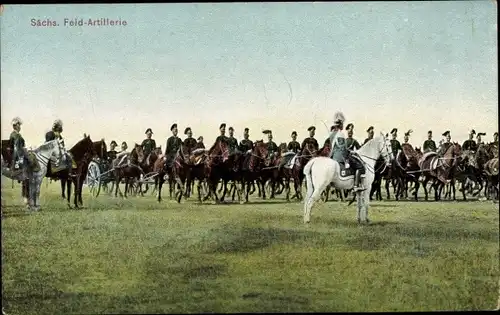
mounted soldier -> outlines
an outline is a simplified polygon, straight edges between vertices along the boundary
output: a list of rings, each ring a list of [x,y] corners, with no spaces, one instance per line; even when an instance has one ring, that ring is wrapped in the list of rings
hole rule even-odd
[[[239,148],[240,151],[243,152],[248,152],[252,150],[253,148],[253,143],[250,139],[249,141],[249,128],[244,128],[244,133],[243,135],[244,139],[240,141]]]
[[[363,145],[367,143],[368,141],[373,139],[374,135],[374,128],[375,127],[371,126],[366,130],[368,135],[366,139],[364,141]]]
[[[279,149],[275,142],[273,142],[273,138],[272,131],[270,130],[264,130],[263,133],[264,134],[268,135],[267,150],[268,148],[268,158],[273,158],[276,153],[277,153]]]
[[[469,134],[469,139],[464,142],[462,146],[462,150],[468,150],[474,152],[478,151],[477,150],[477,145],[475,141],[474,140],[474,136],[476,133],[474,129],[472,129]]]
[[[195,151],[195,148],[197,144],[196,140],[192,137],[193,135],[193,133],[191,127],[186,127],[184,133],[187,137],[184,141],[183,144],[187,149],[189,153],[190,155],[194,149]]]
[[[117,145],[116,141],[112,140],[110,144],[110,151],[107,152],[108,159],[111,161],[115,159],[116,159],[117,155],[117,151],[114,149],[118,146]]]
[[[296,154],[298,153],[301,147],[300,143],[297,140],[296,142],[297,137],[297,133],[296,131],[292,131],[291,135],[292,141],[289,142],[287,146],[287,150],[295,153]]]
[[[437,149],[436,144],[432,138],[432,132],[430,129],[428,132],[428,139],[425,141],[424,142],[422,147],[423,149],[423,153],[432,152],[436,152]]]
[[[227,142],[227,137],[225,136],[226,124],[227,123],[221,123],[220,127],[219,128],[220,134],[216,139],[215,143],[219,142],[217,141],[222,141]]]
[[[63,124],[62,120],[58,119],[57,118],[54,122],[52,127],[50,131],[46,133],[45,138],[45,142],[52,141],[52,140],[61,139],[62,141],[63,147],[64,145],[64,140],[62,137],[63,128]],[[65,160],[67,164],[66,167],[70,169],[73,167],[73,163],[72,158],[67,158]],[[52,170],[50,164],[49,165],[48,169],[48,174],[52,173]],[[70,177],[74,177],[75,175],[71,173],[69,175]]]
[[[312,144],[315,150],[318,151],[319,149],[319,145],[316,139],[314,138],[315,134],[316,127],[314,126],[310,126],[307,130],[309,133],[309,137],[305,138],[302,143],[300,150],[301,154],[302,153],[307,143],[308,143]]]
[[[8,161],[15,170],[21,169],[25,166],[25,162],[27,158],[26,150],[25,145],[25,141],[20,132],[21,130],[22,121],[19,117],[15,117],[12,121],[12,125],[13,129],[12,133],[10,135],[9,139],[12,152],[12,161]]]
[[[390,140],[391,148],[394,159],[396,158],[398,150],[402,150],[401,144],[400,143],[397,139],[397,133],[398,129],[397,128],[393,128],[391,131],[392,139]]]
[[[167,139],[166,148],[165,150],[166,164],[169,167],[171,167],[173,162],[182,143],[182,140],[177,136],[178,134],[178,127],[176,123],[174,123],[171,127],[170,129],[172,133],[172,136]]]
[[[498,146],[499,141],[498,140],[498,132],[495,132],[493,135],[493,142],[490,144]]]
[[[437,153],[438,153],[439,156],[442,156],[452,144],[451,142],[451,138],[450,131],[446,131],[441,135],[444,137],[445,137],[444,143],[442,139],[440,147]]]
[[[331,133],[330,138],[330,142],[332,146],[330,157],[337,161],[339,163],[345,164],[345,168],[351,167],[355,170],[354,187],[353,187],[355,192],[364,190],[365,189],[362,185],[361,180],[361,175],[365,174],[365,169],[361,161],[355,152],[348,150],[346,144],[346,137],[343,131],[343,124],[345,120],[343,113],[337,112],[334,116],[334,127]]]
[[[346,128],[347,132],[346,145],[348,150],[357,150],[361,147],[357,140],[353,138],[353,133],[354,125],[351,123],[349,123]]]
[[[236,138],[234,136],[234,129],[233,127],[229,127],[229,138],[228,136],[226,141],[227,141],[230,152],[230,154],[233,154],[237,151],[238,147],[238,142]]]
[[[128,146],[127,144],[124,140],[121,145],[121,150],[120,152],[116,154],[116,160],[119,162],[117,162],[115,167],[119,167],[123,166],[123,163],[126,158],[129,154],[128,150],[127,152]]]
[[[145,157],[149,156],[149,154],[155,150],[156,146],[155,140],[154,140],[151,138],[153,133],[151,128],[147,128],[146,132],[145,133],[147,137],[142,143],[141,146],[143,149],[144,155]]]

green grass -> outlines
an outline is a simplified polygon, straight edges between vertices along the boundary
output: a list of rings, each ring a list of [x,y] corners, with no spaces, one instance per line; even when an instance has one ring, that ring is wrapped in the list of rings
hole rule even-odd
[[[321,203],[313,210],[311,223],[307,226],[302,223],[302,204],[298,203],[272,202],[263,203],[255,198],[247,205],[198,205],[190,201],[179,204],[166,200],[159,206],[151,195],[143,198],[115,199],[103,194],[95,200],[84,194],[85,210],[69,210],[59,196],[59,182],[42,187],[42,212],[28,215],[21,205],[19,189],[12,190],[10,180],[2,185],[2,201],[4,216],[2,220],[2,274],[3,287],[2,304],[7,314],[170,313],[237,312],[301,312],[474,310],[495,309],[499,294],[499,205],[486,202],[373,202],[370,210],[371,226],[357,226],[355,207],[337,202]]]

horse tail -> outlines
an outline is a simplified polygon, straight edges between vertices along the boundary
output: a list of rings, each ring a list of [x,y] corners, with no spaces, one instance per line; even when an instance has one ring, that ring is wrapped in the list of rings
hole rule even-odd
[[[305,166],[303,172],[306,178],[307,195],[310,196],[313,194],[314,190],[314,184],[312,178],[312,166],[314,165],[315,159],[311,159]]]

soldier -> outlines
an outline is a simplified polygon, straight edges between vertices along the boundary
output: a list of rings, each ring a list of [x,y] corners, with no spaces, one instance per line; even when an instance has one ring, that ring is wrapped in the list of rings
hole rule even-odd
[[[234,136],[234,128],[230,126],[229,129],[229,137],[226,139],[229,147],[230,153],[235,153],[238,148],[238,142],[236,138]]]
[[[374,127],[372,126],[370,126],[367,130],[368,137],[365,139],[363,145],[370,140],[372,140],[374,136]]]
[[[462,146],[462,150],[469,150],[473,152],[476,152],[477,150],[477,146],[475,141],[473,140],[474,136],[476,133],[474,129],[472,129],[469,134],[469,139],[464,142]]]
[[[148,128],[145,133],[147,136],[148,137],[144,140],[143,141],[141,145],[143,149],[144,155],[147,157],[156,147],[156,145],[155,140],[154,140],[151,138],[153,133],[151,128]]]
[[[127,151],[128,147],[127,144],[124,140],[121,145],[121,150],[120,152],[116,154],[116,159],[119,159],[118,163],[116,163],[116,167],[117,167],[121,166],[128,155],[130,153]]]
[[[187,137],[184,141],[183,144],[186,148],[187,147],[189,153],[196,149],[195,148],[197,144],[197,141],[192,137],[193,133],[191,127],[187,127],[184,132],[185,135],[187,135]]]
[[[289,151],[293,152],[297,154],[299,152],[301,145],[300,147],[300,142],[299,144],[297,140],[296,142],[297,137],[297,133],[296,131],[292,131],[291,135],[292,141],[289,142],[287,146],[288,151]]]
[[[346,128],[347,131],[346,146],[348,150],[352,150],[356,149],[357,150],[361,147],[359,143],[353,137],[353,131],[354,125],[351,123],[349,123]]]
[[[410,144],[408,143],[410,135],[413,131],[411,129],[407,131],[404,135],[404,144]]]
[[[343,131],[343,124],[345,120],[343,113],[337,112],[334,116],[334,127],[332,132],[330,136],[330,142],[332,145],[332,149],[330,155],[330,157],[340,163],[342,162],[346,163],[347,162],[356,170],[355,175],[353,188],[355,192],[357,191],[361,191],[365,189],[362,185],[361,180],[361,175],[365,173],[365,168],[361,162],[355,155],[355,153],[350,153],[346,146],[346,138]]]
[[[220,135],[216,138],[216,142],[221,141],[227,141],[227,137],[225,135],[226,124],[224,123],[222,123],[219,128],[220,132]]]
[[[12,161],[10,161],[16,170],[22,168],[26,157],[25,152],[25,141],[20,133],[22,122],[19,117],[15,117],[12,121],[13,130],[9,138],[12,151]]]
[[[423,153],[431,152],[436,152],[436,145],[434,141],[433,139],[432,141],[432,132],[430,129],[428,132],[428,138],[423,144]]]
[[[482,140],[482,136],[484,136],[487,134],[485,133],[477,133],[477,147],[478,149],[480,145],[483,144],[484,144]]]
[[[493,135],[493,143],[491,143],[498,146],[498,132],[495,132]]]
[[[118,146],[117,145],[116,141],[112,140],[110,144],[110,151],[107,152],[108,159],[111,161],[115,159],[116,159],[117,155],[117,151],[114,149]]]
[[[268,157],[270,158],[274,157],[274,156],[279,149],[275,142],[272,141],[273,137],[272,132],[271,130],[264,130],[263,133],[268,135],[267,150],[268,148]]]
[[[177,136],[178,134],[178,127],[176,123],[174,123],[171,127],[170,129],[172,133],[172,136],[167,139],[165,154],[164,154],[166,158],[166,166],[171,167],[177,153],[182,143],[182,140]]]
[[[402,150],[401,144],[400,143],[397,139],[397,128],[393,128],[391,131],[392,138],[390,141],[391,146],[394,159],[396,157],[398,150]]]
[[[312,126],[307,129],[309,133],[309,137],[305,139],[304,140],[301,146],[300,152],[302,152],[304,150],[305,146],[307,143],[311,143],[316,151],[320,150],[319,149],[319,145],[316,139],[314,138],[315,134],[315,126]]]
[[[250,139],[249,141],[249,128],[246,128],[245,127],[243,136],[244,138],[240,143],[239,148],[241,152],[248,152],[252,150],[253,148],[253,143]]]
[[[451,144],[451,138],[450,131],[446,131],[442,134],[445,138],[445,141],[441,143],[440,149],[438,151],[438,155],[440,155],[440,156],[444,154]]]
[[[195,150],[200,149],[205,149],[205,147],[203,141],[203,136],[199,136],[197,140],[196,147],[195,145]]]
[[[47,132],[45,136],[45,138],[46,142],[51,141],[57,139],[62,139],[62,135],[61,134],[63,131],[63,124],[61,120],[60,119],[56,119],[53,124],[51,131]]]

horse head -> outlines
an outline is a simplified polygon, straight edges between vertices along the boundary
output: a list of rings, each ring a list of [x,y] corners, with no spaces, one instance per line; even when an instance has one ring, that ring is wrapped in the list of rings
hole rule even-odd
[[[136,157],[139,164],[142,163],[145,157],[144,156],[144,152],[142,146],[141,146],[136,143],[135,142],[134,148],[131,153],[132,158],[133,157]],[[134,153],[135,151],[135,155]]]
[[[259,140],[255,141],[254,146],[252,150],[252,158],[251,163],[256,163],[254,162],[256,158],[260,160],[257,162],[261,162],[265,161],[266,157],[267,157],[268,153],[267,145],[262,141],[264,140]]]
[[[108,159],[107,150],[107,146],[104,139],[102,139],[99,141],[93,142],[93,148],[95,152],[93,156],[97,156],[98,158],[102,160],[106,160]]]
[[[279,151],[281,155],[285,154],[287,151],[287,144],[285,143],[281,143],[278,148],[279,148]]]
[[[301,153],[301,157],[302,156],[310,158],[316,156],[318,152],[317,151],[312,143],[308,142],[307,142],[304,147]]]

